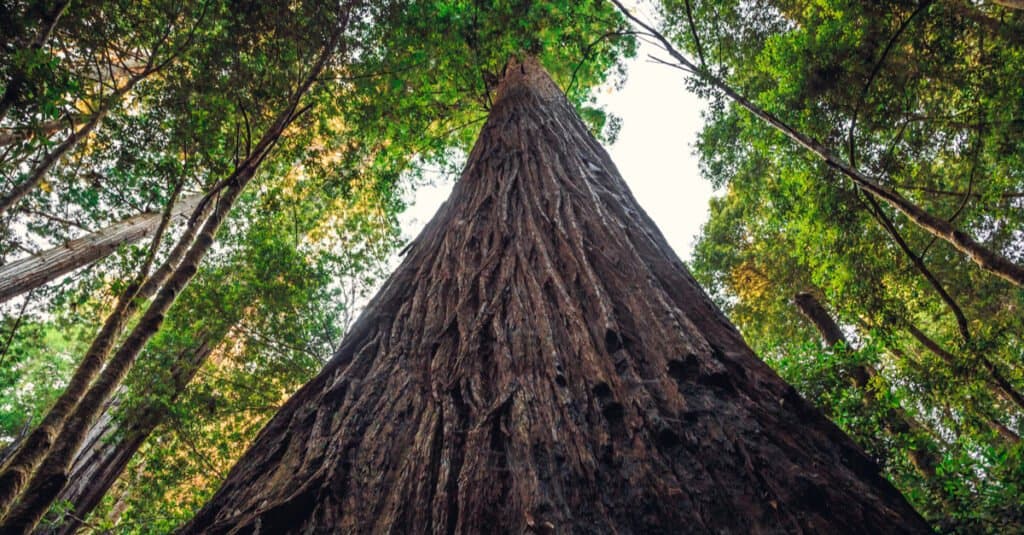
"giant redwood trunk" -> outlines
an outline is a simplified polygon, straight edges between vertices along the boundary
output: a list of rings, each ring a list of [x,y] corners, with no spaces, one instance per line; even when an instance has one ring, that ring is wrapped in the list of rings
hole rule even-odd
[[[698,286],[628,190],[606,153],[584,126],[556,86],[533,61],[510,65],[489,119],[450,198],[412,246],[406,258],[365,311],[324,371],[286,402],[233,469],[219,491],[182,531],[188,533],[428,532],[433,533],[655,533],[689,531],[770,532],[926,532],[928,527],[855,445],[759,360]]]

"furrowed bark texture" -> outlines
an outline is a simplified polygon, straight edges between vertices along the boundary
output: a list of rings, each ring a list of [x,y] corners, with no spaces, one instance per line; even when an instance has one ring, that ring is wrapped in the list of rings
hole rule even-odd
[[[325,370],[289,400],[230,473],[222,487],[182,533],[428,532],[433,533],[647,533],[718,530],[746,533],[808,530],[826,532],[926,532],[927,526],[854,444],[763,364],[701,290],[629,192],[609,158],[538,64],[511,64],[488,121],[450,198],[410,249],[407,258],[368,307]]]
[[[0,302],[4,301],[50,282],[61,276],[107,256],[123,245],[133,243],[152,235],[160,225],[162,212],[148,212],[130,218],[88,235],[30,257],[18,260],[0,267]],[[172,216],[176,219],[187,219],[203,198],[203,194],[197,194],[181,200],[173,207]]]

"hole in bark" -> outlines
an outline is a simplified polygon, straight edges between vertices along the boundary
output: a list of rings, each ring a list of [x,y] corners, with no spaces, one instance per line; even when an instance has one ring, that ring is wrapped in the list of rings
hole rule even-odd
[[[602,382],[592,388],[592,392],[597,399],[600,406],[602,414],[609,424],[611,435],[623,435],[625,430],[624,421],[624,406],[620,403],[614,400],[611,389],[607,383]]]
[[[449,461],[449,470],[447,476],[446,492],[447,496],[447,530],[448,534],[455,534],[459,511],[458,496],[459,492],[458,481],[463,462],[463,449],[465,441],[464,435],[469,411],[468,406],[464,400],[460,387],[456,386],[450,390],[453,405],[455,410],[454,433],[454,451]]]
[[[317,489],[319,485],[311,482],[305,490],[281,503],[259,514],[249,526],[257,531],[265,533],[281,533],[293,528],[297,525],[303,525],[312,515],[318,503]]]
[[[343,381],[331,387],[323,396],[323,404],[331,406],[340,406],[347,392],[348,383],[347,381]]]
[[[614,357],[614,365],[616,373],[621,376],[625,374],[629,367],[629,362],[624,352],[617,352]]]
[[[727,391],[734,391],[735,388],[728,373],[723,371],[710,372],[712,373],[700,374],[698,383],[720,389]]]
[[[602,408],[602,414],[608,422],[612,435],[621,435],[625,433],[624,416],[624,406],[620,403],[614,401],[609,403]]]
[[[799,475],[796,481],[799,490],[799,501],[803,502],[811,510],[823,513],[829,513],[827,491],[820,485],[808,478]]]
[[[564,376],[560,374],[555,376],[555,380],[556,384],[561,387],[565,387],[567,386],[567,382]]]
[[[685,355],[682,360],[673,360],[668,363],[668,375],[675,380],[677,384],[681,384],[685,381],[692,381],[697,375],[699,371],[699,365],[696,355]]]
[[[606,329],[605,339],[606,351],[610,355],[622,349],[627,349],[631,344],[631,340],[627,337],[611,329]]]
[[[670,450],[678,447],[681,443],[680,437],[670,429],[664,428],[657,433],[656,439],[656,443],[659,449],[666,450]]]

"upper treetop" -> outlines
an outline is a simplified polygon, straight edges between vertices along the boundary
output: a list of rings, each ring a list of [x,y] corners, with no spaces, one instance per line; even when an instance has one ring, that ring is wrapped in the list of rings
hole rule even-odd
[[[545,99],[559,98],[563,92],[552,79],[535,56],[526,56],[521,60],[514,56],[509,59],[504,74],[496,89],[495,103],[502,100],[506,95],[520,89],[526,89]]]

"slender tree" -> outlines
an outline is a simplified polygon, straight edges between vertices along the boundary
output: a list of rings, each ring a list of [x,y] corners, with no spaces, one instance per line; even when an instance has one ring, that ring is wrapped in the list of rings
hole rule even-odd
[[[222,488],[182,531],[188,533],[349,531],[480,532],[499,528],[511,532],[674,532],[684,526],[707,531],[927,532],[927,526],[856,446],[760,361],[697,285],[626,188],[610,160],[536,61],[509,64],[490,115],[451,198],[412,246],[405,261],[370,304],[324,371],[285,404],[228,476]]]
[[[850,378],[855,388],[864,393],[866,403],[883,412],[883,424],[890,433],[897,435],[912,434],[912,443],[907,454],[914,467],[925,477],[935,478],[935,467],[939,464],[940,460],[933,450],[933,446],[926,440],[927,430],[915,419],[899,407],[891,408],[879,406],[878,391],[883,389],[888,390],[888,385],[873,366],[866,364],[855,364],[850,371]],[[794,296],[794,303],[802,314],[819,332],[825,345],[830,349],[843,351],[851,347],[845,335],[826,309],[812,293],[800,292]],[[875,384],[870,383],[874,378]]]
[[[111,225],[105,228],[32,256],[9,263],[0,267],[0,302],[7,300],[41,286],[63,275],[108,256],[122,246],[133,243],[153,235],[160,226],[163,214],[159,212],[146,212]],[[174,204],[170,216],[175,219],[187,219],[203,198],[204,194],[196,194],[187,197]]]
[[[81,526],[82,520],[88,516],[115,482],[143,443],[167,415],[163,405],[154,402],[139,408],[125,427],[118,426],[112,416],[113,411],[109,408],[93,426],[72,464],[68,484],[61,492],[58,499],[67,503],[69,507],[69,513],[65,519],[54,519],[52,533],[74,534]],[[174,362],[174,367],[170,372],[170,385],[165,386],[171,393],[167,404],[172,405],[217,345],[219,337],[206,334],[198,336],[193,346],[182,352],[181,358]]]
[[[21,495],[0,523],[0,530],[12,533],[26,533],[33,530],[66,484],[74,457],[93,422],[101,413],[107,401],[121,383],[145,345],[160,328],[167,312],[179,294],[195,275],[203,258],[212,246],[217,232],[240,195],[286,130],[302,113],[302,104],[323,73],[345,48],[344,33],[347,28],[351,11],[358,2],[352,1],[340,6],[333,25],[316,58],[249,153],[227,177],[214,186],[208,197],[216,199],[193,242],[179,241],[187,246],[180,262],[168,273],[154,299],[98,376],[92,372],[96,378],[65,417],[53,422],[59,433],[44,452],[32,452],[34,464],[18,464],[18,479],[7,475],[14,472],[9,464],[0,476],[0,490],[5,498]],[[28,473],[33,475],[25,482]]]
[[[0,510],[6,512],[24,486],[35,469],[53,445],[65,423],[87,391],[91,383],[103,367],[110,352],[127,320],[134,314],[141,302],[151,297],[178,266],[188,247],[192,243],[203,217],[194,217],[179,238],[178,243],[153,275],[148,273],[150,263],[154,256],[161,232],[155,238],[151,246],[149,259],[140,270],[135,280],[130,282],[123,291],[64,389],[37,426],[29,433],[10,457],[6,459],[0,474]],[[161,224],[165,229],[169,219],[170,212],[166,210]],[[195,216],[203,215],[204,210],[200,210]]]

